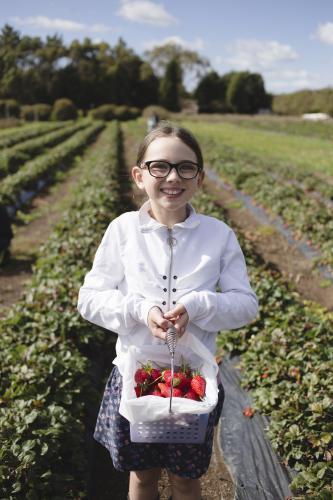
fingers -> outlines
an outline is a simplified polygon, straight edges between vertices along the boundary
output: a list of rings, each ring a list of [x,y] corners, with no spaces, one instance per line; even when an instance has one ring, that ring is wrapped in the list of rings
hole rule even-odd
[[[169,327],[173,325],[171,321],[163,317],[163,313],[160,309],[156,307],[157,308],[153,308],[149,311],[148,318],[148,325],[150,329],[153,336],[157,337],[165,341],[166,336],[166,332]]]
[[[164,317],[170,320],[172,320],[184,313],[187,312],[185,307],[183,304],[179,303],[171,310],[164,314]]]
[[[153,307],[149,312],[148,317],[148,324],[151,331],[154,336],[165,340],[166,336],[166,332],[169,327],[174,326],[177,333],[180,337],[184,334],[189,320],[189,317],[185,307],[183,304],[177,304],[175,308],[163,314],[161,310],[157,307]]]
[[[185,314],[180,315],[174,323],[175,328],[180,337],[181,336],[185,333],[185,332],[189,319],[189,317],[187,313],[183,313]]]
[[[165,341],[166,339],[166,331],[160,328],[156,328],[158,327],[154,328],[151,331],[154,337],[155,337],[159,338]]]

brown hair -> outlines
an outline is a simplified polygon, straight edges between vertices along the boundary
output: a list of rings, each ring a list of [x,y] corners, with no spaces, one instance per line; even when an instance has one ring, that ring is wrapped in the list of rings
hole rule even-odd
[[[137,159],[137,165],[140,165],[150,144],[156,139],[164,137],[177,137],[191,149],[195,153],[199,167],[203,170],[203,158],[201,149],[198,142],[191,132],[186,129],[182,127],[179,127],[169,122],[165,121],[161,121],[156,128],[155,128],[147,134],[141,143],[138,150]]]

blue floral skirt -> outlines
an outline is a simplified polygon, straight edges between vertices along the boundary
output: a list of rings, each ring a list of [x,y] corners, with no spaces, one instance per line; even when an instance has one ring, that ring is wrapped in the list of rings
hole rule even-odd
[[[130,426],[129,421],[119,414],[119,410],[122,388],[122,378],[116,365],[112,370],[106,385],[99,412],[93,438],[109,450],[115,469],[119,471],[134,471],[162,467],[173,473],[182,477],[196,479],[203,475],[208,470],[212,452],[214,426],[218,423],[222,410],[224,398],[224,390],[222,384],[218,385],[219,391],[218,404],[209,416],[204,444],[135,443],[130,441]]]

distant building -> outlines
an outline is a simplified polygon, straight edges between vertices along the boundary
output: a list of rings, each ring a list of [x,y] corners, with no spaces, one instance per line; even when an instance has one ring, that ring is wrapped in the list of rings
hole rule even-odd
[[[324,113],[307,113],[302,115],[302,119],[304,120],[313,121],[323,121],[328,120],[331,118],[328,114]]]

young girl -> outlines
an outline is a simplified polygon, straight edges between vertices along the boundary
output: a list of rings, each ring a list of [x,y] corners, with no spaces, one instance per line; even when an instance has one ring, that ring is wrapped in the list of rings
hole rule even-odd
[[[222,385],[219,381],[219,398],[217,406],[209,417],[205,442],[201,444],[161,444],[131,443],[129,431],[129,422],[119,414],[124,362],[129,345],[164,344],[167,330],[173,323],[179,337],[189,330],[215,355],[217,331],[242,327],[256,316],[258,309],[257,299],[249,284],[244,256],[233,231],[223,222],[212,217],[198,214],[189,202],[202,184],[204,177],[202,152],[196,140],[188,130],[163,122],[148,134],[139,148],[136,165],[132,170],[132,176],[138,188],[146,192],[148,199],[139,210],[122,214],[111,222],[96,253],[92,269],[87,275],[79,293],[78,310],[85,319],[118,334],[114,367],[107,383],[93,437],[109,450],[116,470],[130,471],[129,500],[155,500],[158,496],[158,481],[162,467],[167,470],[171,483],[173,500],[201,499],[199,478],[208,468],[212,450],[213,429],[220,417],[224,395]],[[217,284],[222,292],[216,292]]]

